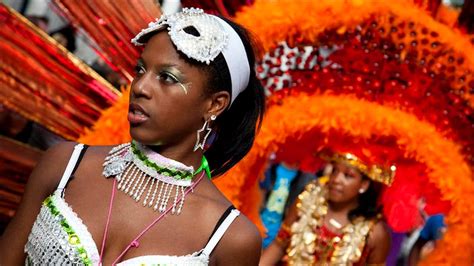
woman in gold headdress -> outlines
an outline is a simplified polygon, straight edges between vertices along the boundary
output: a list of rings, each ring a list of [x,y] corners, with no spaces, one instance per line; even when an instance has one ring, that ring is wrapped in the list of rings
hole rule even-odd
[[[345,153],[326,157],[332,166],[332,171],[328,178],[321,178],[308,184],[288,213],[275,241],[264,251],[260,265],[274,265],[281,261],[290,265],[350,265],[383,264],[388,254],[390,247],[390,237],[385,224],[381,218],[377,201],[382,185],[390,185],[393,179],[394,167],[385,168],[375,165],[368,165],[353,154]]]

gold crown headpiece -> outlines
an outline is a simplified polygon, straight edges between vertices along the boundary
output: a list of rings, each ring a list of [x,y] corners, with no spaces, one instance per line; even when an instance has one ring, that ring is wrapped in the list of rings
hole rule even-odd
[[[389,186],[393,183],[394,178],[396,169],[395,165],[391,165],[390,167],[382,167],[378,165],[374,164],[373,165],[369,165],[365,163],[356,156],[350,153],[334,153],[331,157],[324,154],[320,156],[327,161],[340,162],[345,163],[353,167],[354,167],[372,180],[378,182],[382,183]]]

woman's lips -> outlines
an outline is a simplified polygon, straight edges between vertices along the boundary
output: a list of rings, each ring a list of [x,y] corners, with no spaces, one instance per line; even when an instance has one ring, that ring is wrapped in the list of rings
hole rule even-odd
[[[329,186],[329,192],[332,194],[343,194],[343,190],[339,188]]]
[[[132,103],[129,105],[128,120],[132,125],[137,125],[145,122],[148,120],[149,116],[141,106],[137,104]]]

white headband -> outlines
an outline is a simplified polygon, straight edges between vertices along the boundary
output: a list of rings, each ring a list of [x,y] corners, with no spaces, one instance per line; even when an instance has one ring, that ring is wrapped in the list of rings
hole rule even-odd
[[[226,22],[217,16],[206,14],[202,9],[190,8],[184,8],[181,12],[169,15],[163,15],[154,22],[149,23],[148,27],[140,32],[131,40],[133,44],[137,46],[143,45],[147,42],[143,38],[151,32],[155,32],[163,29],[167,26],[168,33],[176,48],[190,58],[208,64],[216,58],[222,52],[230,73],[232,87],[231,104],[240,93],[247,87],[250,76],[250,68],[245,48],[240,37],[234,29]],[[192,26],[199,32],[199,37],[186,32],[185,29]]]

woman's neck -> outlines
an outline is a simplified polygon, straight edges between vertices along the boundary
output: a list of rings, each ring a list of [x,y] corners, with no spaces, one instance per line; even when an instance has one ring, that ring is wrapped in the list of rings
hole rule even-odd
[[[200,166],[202,161],[203,153],[200,149],[194,152],[188,148],[184,148],[180,146],[172,145],[174,146],[158,145],[147,145],[147,147],[165,157],[179,162],[185,164],[183,165],[192,166],[196,171]]]
[[[347,214],[352,210],[358,207],[358,203],[356,200],[348,202],[333,202],[329,200],[328,201],[328,205],[330,210],[334,213],[343,213]]]

